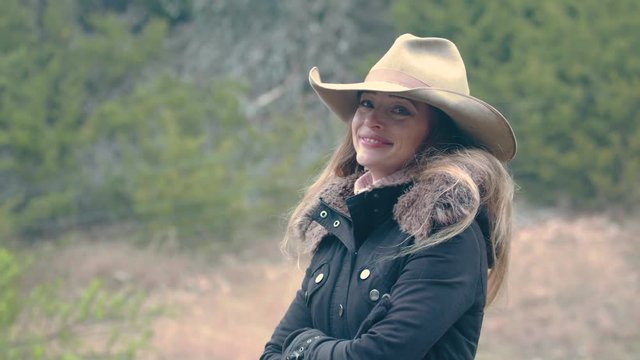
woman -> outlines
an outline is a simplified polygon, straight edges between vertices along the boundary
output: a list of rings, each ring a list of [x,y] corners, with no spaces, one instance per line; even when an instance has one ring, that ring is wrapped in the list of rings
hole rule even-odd
[[[361,84],[323,84],[316,67],[310,71],[310,83],[322,100],[344,121],[350,124],[346,136],[317,180],[310,188],[290,218],[285,244],[297,243],[313,254],[301,287],[265,349],[261,359],[471,359],[475,356],[485,307],[494,299],[506,275],[511,233],[511,208],[514,185],[503,164],[515,156],[516,147],[515,136],[506,119],[493,107],[470,95],[463,60],[453,42],[438,38],[420,38],[407,34],[399,37]]]

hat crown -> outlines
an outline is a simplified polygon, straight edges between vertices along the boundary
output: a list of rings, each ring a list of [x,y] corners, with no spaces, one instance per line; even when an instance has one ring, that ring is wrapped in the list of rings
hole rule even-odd
[[[455,44],[447,39],[439,38],[419,38],[409,33],[398,37],[386,54],[372,67],[365,81],[376,81],[377,73],[385,72],[384,81],[393,81],[393,76],[389,77],[390,72],[397,73],[397,79],[400,84],[407,84],[406,79],[410,79],[411,87],[429,87],[449,90],[468,95],[470,94],[464,62]]]

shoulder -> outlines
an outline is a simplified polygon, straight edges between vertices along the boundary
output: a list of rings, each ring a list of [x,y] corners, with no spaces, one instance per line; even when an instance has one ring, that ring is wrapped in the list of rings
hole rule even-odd
[[[423,268],[428,268],[428,273],[438,277],[444,277],[459,276],[463,274],[471,275],[476,274],[483,269],[483,263],[486,268],[486,261],[485,240],[478,224],[475,220],[471,225],[466,228],[460,233],[438,244],[419,249],[411,253],[407,257],[407,266]]]
[[[450,302],[454,300],[463,302],[465,309],[475,303],[480,307],[484,306],[486,276],[488,272],[486,265],[486,255],[482,247],[483,239],[479,226],[474,222],[460,233],[439,244],[430,246],[416,251],[404,257],[405,262],[401,270],[396,287],[405,289],[407,293],[416,293],[435,301]]]
[[[485,238],[478,223],[475,219],[470,225],[466,227],[463,231],[447,240],[433,247],[432,251],[441,251],[448,252],[452,251],[459,255],[476,255],[484,249]]]

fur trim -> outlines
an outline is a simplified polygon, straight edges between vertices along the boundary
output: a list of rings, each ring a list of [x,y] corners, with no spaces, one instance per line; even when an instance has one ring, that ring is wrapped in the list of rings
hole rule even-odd
[[[419,241],[425,240],[433,229],[442,228],[454,224],[467,216],[472,211],[477,211],[478,205],[470,189],[457,182],[449,176],[437,175],[423,181],[416,183],[409,191],[399,198],[394,208],[394,217],[402,231],[413,236]]]
[[[474,196],[472,190],[460,182],[447,175],[441,174],[435,174],[418,180],[408,172],[403,172],[401,176],[394,177],[393,181],[380,183],[383,187],[411,182],[415,184],[398,198],[393,210],[393,215],[401,230],[419,242],[426,240],[432,230],[453,224],[461,220],[471,212],[477,211],[479,199]],[[346,178],[335,178],[327,184],[320,194],[320,198],[334,208],[348,216],[346,199],[354,194],[354,184],[357,176],[353,175]],[[307,209],[298,229],[298,233],[307,250],[313,250],[328,232],[325,228],[311,220],[311,214],[320,203],[319,199],[313,202]]]

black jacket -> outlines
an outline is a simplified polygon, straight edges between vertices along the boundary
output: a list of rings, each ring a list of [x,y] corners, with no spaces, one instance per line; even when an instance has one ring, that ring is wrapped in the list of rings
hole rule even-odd
[[[260,359],[281,359],[285,340],[291,334],[304,328],[315,329],[312,346],[305,349],[304,359],[474,359],[479,338],[487,289],[488,260],[482,221],[476,221],[462,233],[443,243],[407,256],[393,257],[404,247],[413,243],[413,239],[400,229],[397,211],[394,206],[402,195],[411,191],[411,185],[405,184],[371,190],[345,199],[346,207],[341,209],[330,201],[323,200],[309,212],[312,220],[323,227],[323,235],[317,245],[301,286],[284,317],[275,330]]]

